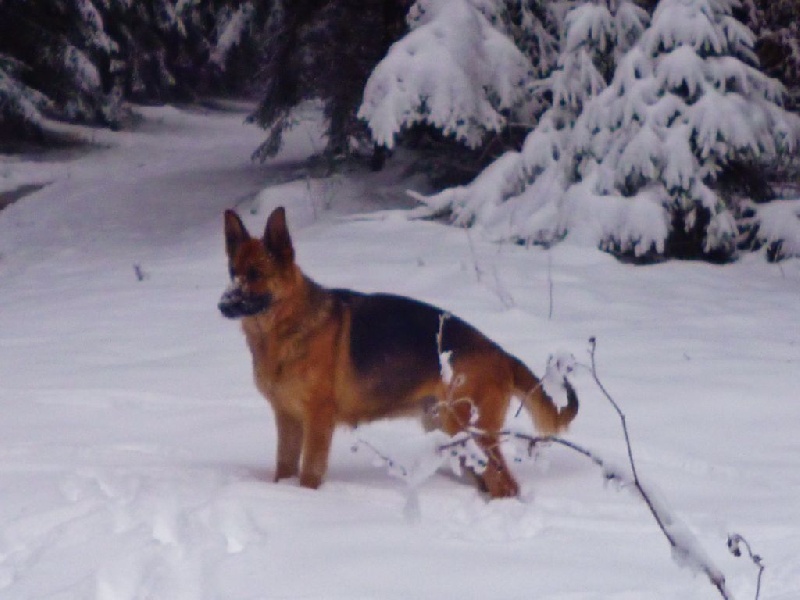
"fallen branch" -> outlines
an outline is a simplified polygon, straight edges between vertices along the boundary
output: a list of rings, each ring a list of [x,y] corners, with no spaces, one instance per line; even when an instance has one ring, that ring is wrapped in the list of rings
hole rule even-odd
[[[674,557],[682,563],[697,569],[706,575],[711,583],[719,592],[722,598],[729,600],[732,596],[726,585],[725,578],[721,571],[701,552],[699,546],[685,527],[678,528],[678,524],[673,516],[666,512],[663,506],[658,506],[653,498],[653,494],[646,489],[638,475],[625,415],[600,380],[597,371],[595,355],[596,351],[596,338],[592,337],[589,341],[591,362],[589,370],[597,386],[619,416],[623,431],[632,477],[632,483],[647,506],[651,514],[672,548]]]

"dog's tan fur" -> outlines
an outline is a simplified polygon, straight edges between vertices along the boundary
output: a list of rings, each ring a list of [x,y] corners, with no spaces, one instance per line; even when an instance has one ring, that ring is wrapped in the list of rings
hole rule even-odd
[[[519,489],[498,447],[496,435],[502,428],[512,395],[522,398],[540,432],[552,435],[564,429],[578,413],[577,396],[565,380],[569,405],[560,411],[540,386],[540,382],[524,364],[457,317],[448,316],[440,327],[441,309],[405,297],[326,289],[306,277],[297,265],[284,211],[281,207],[270,214],[263,239],[252,238],[234,211],[225,212],[226,248],[234,286],[220,302],[220,309],[230,318],[240,318],[252,358],[256,385],[274,409],[278,442],[275,481],[299,475],[301,486],[317,488],[326,474],[330,444],[337,424],[355,425],[365,421],[418,413],[431,425],[430,407],[436,407],[436,425],[451,435],[466,428],[472,406],[478,409],[476,427],[485,434],[476,439],[488,457],[488,466],[477,478],[492,497],[515,496]],[[450,351],[452,366],[459,379],[457,398],[470,400],[453,402],[453,389],[441,380],[439,351]]]

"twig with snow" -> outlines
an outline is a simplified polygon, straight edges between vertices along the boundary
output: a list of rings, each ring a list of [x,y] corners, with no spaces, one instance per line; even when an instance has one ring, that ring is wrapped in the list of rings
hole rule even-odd
[[[738,557],[742,556],[741,547],[743,544],[751,561],[758,569],[755,600],[759,600],[763,573],[765,568],[760,555],[754,553],[748,541],[741,535],[735,533],[728,536],[728,547],[730,551],[734,556]]]
[[[547,269],[548,285],[549,301],[548,320],[552,320],[554,307],[554,286],[552,272],[552,248],[548,248],[546,252],[547,252]]]

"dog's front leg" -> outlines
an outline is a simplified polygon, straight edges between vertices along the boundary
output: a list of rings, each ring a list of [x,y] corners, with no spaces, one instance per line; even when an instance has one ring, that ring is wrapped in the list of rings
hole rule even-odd
[[[335,424],[332,406],[319,406],[310,412],[304,424],[304,428],[302,465],[300,475],[300,484],[305,487],[315,489],[319,487],[327,470],[329,455]]]
[[[277,432],[277,464],[274,482],[298,475],[299,463],[303,442],[303,429],[302,422],[287,413],[275,410],[275,417]]]

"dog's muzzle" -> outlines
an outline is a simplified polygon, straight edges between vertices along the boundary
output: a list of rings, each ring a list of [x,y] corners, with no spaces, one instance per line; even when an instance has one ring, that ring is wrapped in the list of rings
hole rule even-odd
[[[232,319],[255,315],[268,309],[271,303],[271,297],[269,294],[259,295],[253,295],[245,294],[239,286],[235,285],[231,285],[223,294],[217,306],[224,317]]]

